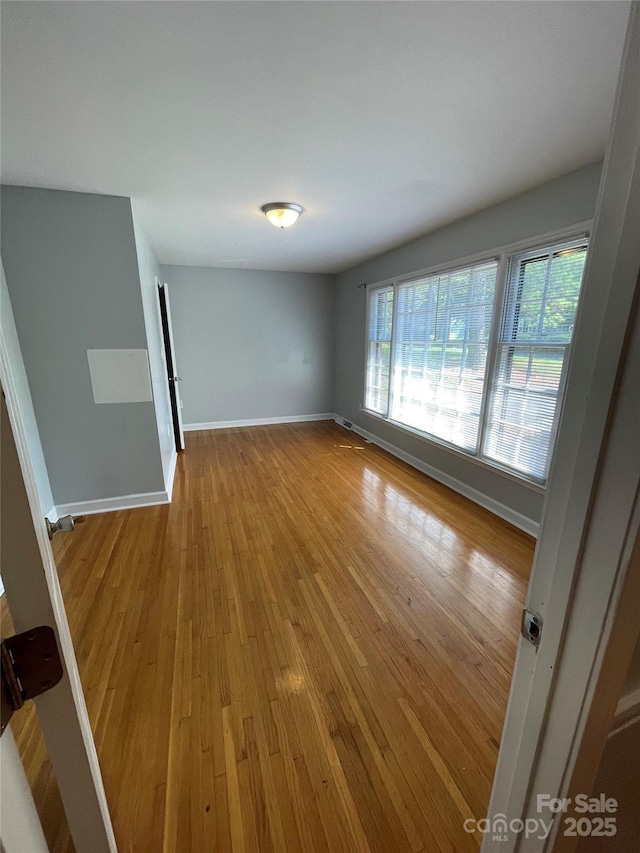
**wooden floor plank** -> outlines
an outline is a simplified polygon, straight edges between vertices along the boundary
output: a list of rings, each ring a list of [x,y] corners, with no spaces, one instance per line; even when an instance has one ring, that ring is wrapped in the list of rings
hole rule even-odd
[[[463,831],[463,818],[484,816],[495,766],[534,544],[530,537],[331,422],[190,433],[178,464],[172,505],[90,516],[71,536],[55,536],[54,550],[120,851],[135,853],[230,853],[450,852],[476,851],[480,839]],[[68,853],[73,850],[33,708],[16,715],[12,724],[52,850]]]

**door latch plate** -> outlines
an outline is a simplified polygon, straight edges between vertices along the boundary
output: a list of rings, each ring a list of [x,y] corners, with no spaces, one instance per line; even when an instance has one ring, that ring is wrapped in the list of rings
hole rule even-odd
[[[537,648],[540,644],[542,634],[543,622],[542,618],[532,611],[525,609],[523,612],[521,633],[523,637],[533,644]]]
[[[63,670],[54,631],[50,626],[41,626],[0,641],[0,656],[1,672],[0,683],[1,709],[0,734],[4,731],[14,711],[22,707],[25,701],[41,694],[55,686],[62,678]]]

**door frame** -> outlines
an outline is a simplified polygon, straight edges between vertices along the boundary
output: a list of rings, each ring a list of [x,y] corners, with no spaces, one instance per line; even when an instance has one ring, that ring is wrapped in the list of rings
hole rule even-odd
[[[553,819],[553,829],[544,843],[519,833],[484,837],[482,852],[570,850],[574,845],[560,833],[563,815],[537,812],[537,794],[560,798],[589,792],[609,727],[590,725],[595,708],[606,709],[609,726],[615,709],[610,695],[619,696],[621,674],[632,655],[632,617],[625,607],[625,591],[636,583],[639,563],[631,558],[639,527],[640,456],[637,439],[639,410],[633,390],[640,359],[638,319],[640,252],[640,126],[640,3],[632,4],[610,136],[606,154],[567,383],[567,391],[552,465],[526,605],[545,619],[539,649],[520,639],[488,817],[506,816],[508,820]],[[621,666],[605,668],[613,648]]]
[[[178,375],[169,298],[168,283],[163,283],[156,277],[156,283],[158,291],[158,301],[165,359],[175,445],[177,451],[181,453],[185,448],[184,432],[182,418],[180,393],[177,383],[182,380]]]
[[[55,687],[35,699],[36,710],[64,807],[67,820],[77,853],[118,853],[92,731],[88,715],[55,563],[45,524],[44,511],[40,503],[19,394],[14,379],[12,360],[3,329],[0,328],[0,381],[3,399],[1,425],[3,499],[1,516],[2,532],[2,576],[15,630],[19,633],[39,625],[54,627],[64,671],[62,679]]]

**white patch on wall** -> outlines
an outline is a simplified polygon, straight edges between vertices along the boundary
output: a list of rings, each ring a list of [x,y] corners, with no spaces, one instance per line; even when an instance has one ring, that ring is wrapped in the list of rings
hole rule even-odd
[[[147,349],[89,349],[87,354],[94,399],[95,404],[112,403],[153,402],[148,356]]]

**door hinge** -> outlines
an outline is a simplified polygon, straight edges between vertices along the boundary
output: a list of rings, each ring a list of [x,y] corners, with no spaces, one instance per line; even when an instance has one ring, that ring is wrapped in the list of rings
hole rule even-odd
[[[1,673],[0,678],[1,708],[0,735],[4,732],[14,712],[22,707],[26,700],[34,698],[55,686],[62,678],[63,670],[54,631],[50,626],[41,626],[5,639],[0,640],[0,655]]]
[[[537,648],[540,644],[542,632],[543,624],[542,618],[530,610],[524,609],[523,611],[521,632],[523,637],[533,644]]]

